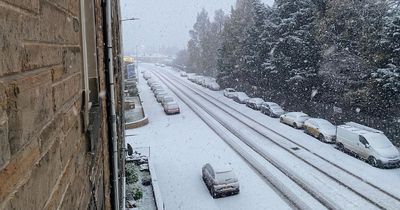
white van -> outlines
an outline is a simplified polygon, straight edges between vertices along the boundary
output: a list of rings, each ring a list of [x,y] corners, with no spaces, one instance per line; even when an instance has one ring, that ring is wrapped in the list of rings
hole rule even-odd
[[[391,166],[397,166],[400,162],[400,156],[399,151],[384,134],[383,132],[375,129],[352,122],[350,122],[343,125],[337,126],[337,135],[336,144],[340,150],[347,150],[356,154],[360,157],[368,161],[372,165],[376,167]]]

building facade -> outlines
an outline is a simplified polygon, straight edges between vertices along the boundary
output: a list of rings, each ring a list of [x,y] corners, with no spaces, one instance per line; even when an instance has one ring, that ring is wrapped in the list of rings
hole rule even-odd
[[[118,177],[118,170],[113,170],[113,140],[119,140],[118,146],[122,148],[123,116],[121,90],[120,82],[122,77],[121,66],[120,51],[120,25],[119,0],[0,0],[0,209],[114,209],[114,177]],[[112,42],[108,42],[106,7],[105,2],[109,2],[112,10],[111,16]],[[115,138],[112,130],[113,122],[116,122],[117,133]],[[116,111],[115,116],[110,111],[113,105]],[[109,47],[114,56],[109,59]],[[113,91],[115,100],[111,101],[110,97]],[[112,83],[115,87],[115,92],[110,88]],[[110,65],[114,73],[110,74]]]

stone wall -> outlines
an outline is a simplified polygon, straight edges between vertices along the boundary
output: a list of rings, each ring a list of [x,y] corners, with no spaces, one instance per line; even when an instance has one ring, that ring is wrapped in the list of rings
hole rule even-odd
[[[80,13],[80,0],[0,0],[0,194],[0,209],[110,209],[110,186],[109,149],[107,123],[107,106],[105,97],[101,98],[99,111],[101,122],[95,151],[89,148],[91,139],[86,133],[82,114],[83,110],[82,83],[83,79]],[[104,64],[103,11],[101,7],[101,0],[94,0],[96,7],[97,53],[100,91],[106,91]]]

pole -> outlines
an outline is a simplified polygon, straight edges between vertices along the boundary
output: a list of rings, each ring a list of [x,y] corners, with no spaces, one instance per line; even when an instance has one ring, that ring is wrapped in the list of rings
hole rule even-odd
[[[113,147],[113,176],[114,204],[115,210],[119,210],[119,197],[118,164],[118,152],[117,143],[118,141],[116,116],[115,93],[114,76],[113,55],[112,32],[112,9],[111,0],[106,0],[106,18],[107,40],[107,47],[109,78],[110,101],[111,117],[111,135],[112,135],[111,139]]]

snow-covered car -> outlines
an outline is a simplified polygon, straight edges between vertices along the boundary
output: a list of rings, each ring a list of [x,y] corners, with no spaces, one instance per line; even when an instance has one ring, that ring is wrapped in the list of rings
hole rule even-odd
[[[150,87],[152,85],[150,84],[158,83],[158,81],[156,79],[152,78],[148,80],[147,79],[147,83]]]
[[[152,78],[152,74],[149,72],[145,72],[143,75],[144,79],[147,80],[151,78]]]
[[[260,110],[261,106],[265,101],[261,98],[251,98],[246,102],[246,106],[250,107],[251,108],[256,110]]]
[[[217,91],[221,90],[220,89],[220,86],[215,82],[213,82],[207,86],[210,90]]]
[[[277,104],[273,102],[265,102],[261,105],[260,112],[267,115],[271,117],[275,117],[277,118],[286,113],[285,112],[278,104]]]
[[[280,116],[280,122],[293,126],[295,128],[302,128],[306,120],[310,119],[310,117],[306,114],[302,112],[290,112]]]
[[[150,87],[153,92],[157,89],[163,88],[163,86],[161,84],[157,83],[153,84],[150,86]]]
[[[203,76],[195,76],[194,81],[194,83],[199,84],[200,84],[203,78]]]
[[[161,92],[155,95],[155,97],[157,101],[157,102],[161,103],[162,98],[168,96],[168,93],[164,91]]]
[[[224,164],[222,165],[206,163],[202,168],[202,177],[205,184],[213,198],[217,198],[223,195],[228,195],[239,194],[240,190],[238,179],[236,175],[230,165]]]
[[[191,73],[187,74],[187,76],[188,80],[194,82],[194,81],[196,74],[194,73]]]
[[[245,104],[246,104],[249,99],[250,99],[247,95],[246,93],[242,92],[236,92],[236,94],[234,94],[233,100],[238,103]]]
[[[303,127],[304,128],[304,132],[314,137],[319,139],[321,141],[329,143],[334,143],[336,139],[336,126],[335,126],[327,120],[318,118],[312,118],[307,120],[306,120]]]
[[[224,96],[228,98],[233,98],[235,96],[236,90],[232,88],[225,88],[223,92]]]
[[[167,92],[163,92],[163,93],[157,95],[156,98],[157,102],[162,103],[165,97],[173,97],[171,95],[167,94],[165,93]]]
[[[164,107],[164,104],[171,103],[169,102],[174,102],[175,101],[173,97],[171,96],[166,96],[164,97],[161,98],[161,103]]]
[[[187,73],[185,71],[181,71],[180,74],[181,77],[187,77]]]
[[[172,101],[173,102],[168,102],[163,104],[164,112],[169,115],[172,114],[178,114],[180,113],[180,109],[178,104],[176,102]]]
[[[384,134],[383,132],[354,122],[350,122],[343,125],[337,126],[337,134],[336,143],[339,149],[343,151],[347,150],[368,161],[372,166],[377,167],[395,167],[399,166],[400,162],[400,156],[399,151]]]

